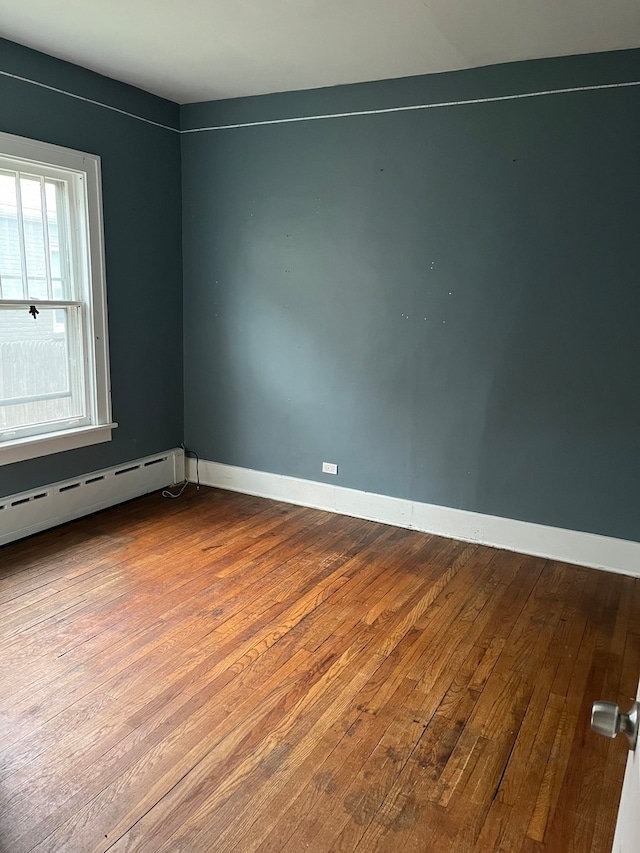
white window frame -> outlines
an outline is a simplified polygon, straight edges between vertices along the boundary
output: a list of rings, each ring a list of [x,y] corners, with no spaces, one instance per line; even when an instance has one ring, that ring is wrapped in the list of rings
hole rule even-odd
[[[79,427],[45,432],[34,435],[0,440],[0,466],[72,449],[110,441],[117,424],[112,421],[109,361],[101,179],[101,164],[98,156],[26,138],[0,132],[0,158],[8,158],[39,171],[50,167],[52,177],[57,169],[75,173],[79,179],[76,191],[84,192],[84,216],[78,211],[79,233],[73,238],[86,281],[83,301],[86,311],[84,326],[85,381],[88,389],[88,423]],[[27,311],[29,304],[55,307],[50,301],[37,299],[19,300],[3,299],[2,304],[10,306],[23,303]]]

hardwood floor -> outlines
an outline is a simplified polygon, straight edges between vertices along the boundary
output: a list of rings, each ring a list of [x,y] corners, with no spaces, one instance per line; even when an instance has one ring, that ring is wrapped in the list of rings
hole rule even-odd
[[[507,853],[610,851],[627,749],[621,739],[609,741],[589,732],[590,703],[601,697],[629,706],[640,674],[640,581],[240,495],[202,488],[172,502],[155,494],[0,549],[0,850],[5,853],[171,852],[372,851],[501,851]]]

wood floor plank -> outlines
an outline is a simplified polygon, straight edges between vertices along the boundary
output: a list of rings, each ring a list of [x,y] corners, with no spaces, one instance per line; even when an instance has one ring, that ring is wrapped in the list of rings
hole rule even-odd
[[[629,704],[636,690],[640,665],[640,581],[243,495],[190,487],[178,501],[151,495],[0,549],[0,845],[1,853],[252,853],[346,851],[422,853],[598,853],[610,850],[626,754],[624,744],[597,738],[588,730],[590,704],[598,697]]]

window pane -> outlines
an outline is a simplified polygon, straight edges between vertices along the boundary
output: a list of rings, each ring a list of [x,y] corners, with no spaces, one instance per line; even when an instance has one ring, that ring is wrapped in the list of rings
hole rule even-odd
[[[7,277],[2,277],[2,290],[3,298],[10,299],[23,299],[22,282],[22,278]]]
[[[31,433],[38,431],[38,425],[47,424],[47,432],[57,421],[61,427],[70,419],[83,419],[86,414],[80,320],[80,309],[72,307],[61,309],[41,309],[35,321],[26,309],[0,308],[0,431],[29,429]]]
[[[67,211],[67,182],[5,171],[0,173],[0,299],[71,299],[71,265],[68,242],[69,227]]]
[[[64,215],[64,197],[65,187],[62,182],[57,182],[46,180],[45,185],[46,217],[50,268],[52,280],[53,299],[69,299],[70,295],[68,286],[69,274],[69,260],[66,253],[64,242],[61,246],[64,232],[64,223],[61,219]]]
[[[45,299],[48,295],[46,266],[45,243],[42,206],[41,183],[39,179],[21,176],[20,181],[26,262],[28,285],[28,297]]]
[[[15,174],[0,173],[0,297],[7,299],[23,299],[21,261],[17,210]]]

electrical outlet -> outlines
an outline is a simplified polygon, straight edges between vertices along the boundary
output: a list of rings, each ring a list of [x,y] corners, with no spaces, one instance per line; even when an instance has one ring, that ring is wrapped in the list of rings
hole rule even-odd
[[[327,474],[336,475],[338,474],[338,467],[337,463],[323,462],[322,467],[322,472]]]

